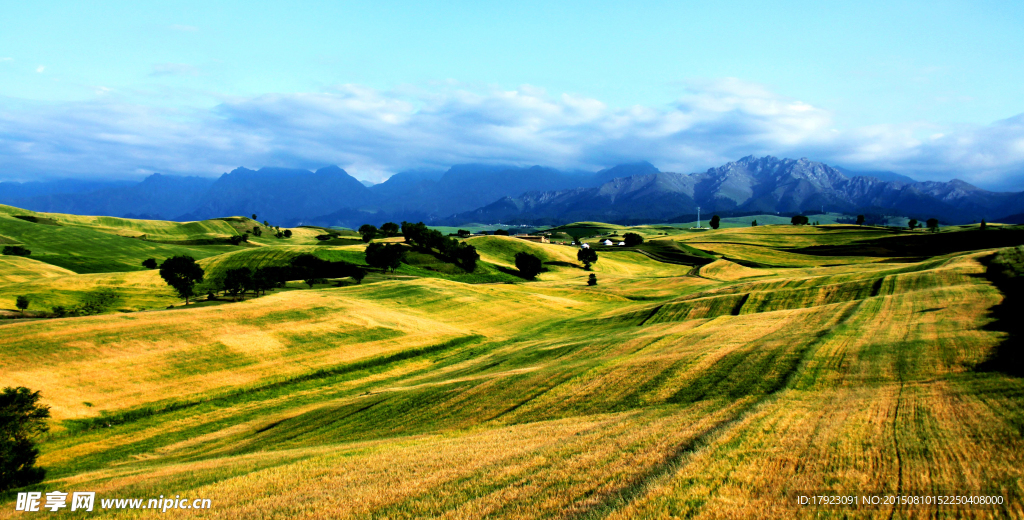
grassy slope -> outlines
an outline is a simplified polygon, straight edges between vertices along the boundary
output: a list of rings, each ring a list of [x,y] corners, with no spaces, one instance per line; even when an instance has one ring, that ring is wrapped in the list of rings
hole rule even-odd
[[[787,248],[844,243],[862,238],[860,230],[772,227],[675,235],[701,250],[729,249],[776,267],[751,269],[722,259],[695,270],[622,251],[603,252],[595,268],[601,283],[588,287],[571,248],[497,237],[471,239],[489,266],[508,268],[516,251],[529,251],[551,262],[538,283],[472,285],[434,278],[290,292],[218,307],[17,323],[0,325],[0,364],[6,383],[41,389],[58,421],[107,415],[106,427],[74,433],[58,428],[42,447],[52,480],[40,489],[96,490],[104,497],[146,497],[171,493],[214,500],[213,517],[242,518],[270,514],[293,517],[610,517],[790,517],[812,513],[791,508],[786,494],[797,490],[883,492],[975,491],[986,485],[1020,493],[1024,474],[1024,383],[1018,378],[973,370],[1002,339],[987,314],[1003,297],[981,277],[987,252],[961,253],[910,262],[881,258],[798,255]],[[964,517],[1022,516],[1020,501],[1005,510],[967,509]],[[224,264],[264,251],[253,249],[203,262]],[[882,510],[846,511],[854,517],[890,516]],[[321,255],[356,255],[344,247],[319,250]],[[152,408],[129,417],[124,410]],[[928,508],[906,514],[931,516]]]

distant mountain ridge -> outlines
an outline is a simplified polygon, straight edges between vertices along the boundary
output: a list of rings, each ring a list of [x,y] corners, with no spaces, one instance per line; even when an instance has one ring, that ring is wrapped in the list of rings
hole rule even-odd
[[[317,224],[356,227],[362,224],[404,220],[453,225],[475,222],[553,224],[584,220],[631,223],[688,219],[699,207],[706,214],[796,213],[819,210],[912,216],[961,223],[1024,214],[1024,192],[1007,193],[986,191],[959,180],[947,182],[920,182],[892,172],[855,172],[804,159],[749,156],[700,173],[687,174],[663,172],[647,162],[624,164],[596,172],[565,171],[539,166],[523,167],[477,164],[456,165],[446,170],[414,170],[397,173],[384,182],[368,186],[335,165],[314,171],[283,168],[235,169],[215,179],[154,174],[139,183],[79,181],[61,183],[0,183],[0,203],[40,211],[177,220],[193,220],[254,213],[275,225]]]
[[[1002,193],[986,191],[959,180],[947,182],[920,182],[888,181],[866,176],[849,177],[836,168],[806,159],[799,160],[749,156],[702,173],[686,174],[659,172],[614,179],[598,187],[557,191],[525,193],[518,197],[507,197],[476,210],[444,219],[444,223],[471,222],[548,223],[566,221],[593,220],[612,222],[643,221],[663,221],[696,214],[699,206],[704,213],[723,212],[738,214],[769,213],[795,214],[811,210],[913,215],[955,223],[975,221],[1020,213],[1024,205],[1024,193]]]

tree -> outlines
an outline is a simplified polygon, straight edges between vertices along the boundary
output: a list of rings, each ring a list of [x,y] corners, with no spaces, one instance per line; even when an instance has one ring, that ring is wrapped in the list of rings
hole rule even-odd
[[[982,231],[986,230],[987,225],[985,220],[983,218],[980,223],[980,225],[979,229]]]
[[[372,225],[368,224],[364,224],[357,230],[362,236],[362,240],[367,243],[373,240],[376,236],[378,231],[376,227]]]
[[[405,255],[406,248],[399,244],[371,243],[366,249],[366,263],[372,267],[380,268],[385,271],[390,270],[393,272],[399,267]]]
[[[248,234],[243,234],[241,235],[234,235],[229,238],[231,244],[235,245],[239,245],[243,242],[248,242]]]
[[[927,220],[926,224],[928,229],[932,232],[938,232],[939,223],[937,219],[935,218],[931,218]]]
[[[393,222],[387,222],[382,225],[379,231],[383,233],[387,237],[394,237],[400,235],[400,229],[399,225]]]
[[[256,214],[252,214],[252,220],[257,220],[257,216]]]
[[[520,273],[524,278],[533,279],[542,271],[542,263],[541,259],[534,255],[524,252],[518,252],[514,257],[516,266]]]
[[[269,228],[271,227],[266,219],[265,221],[264,219],[263,223],[265,227]]]
[[[589,248],[581,248],[577,254],[577,259],[584,264],[584,269],[589,271],[592,264],[597,262],[598,258],[597,252]]]
[[[623,235],[624,242],[627,247],[635,247],[639,245],[643,244],[644,240],[642,236],[636,233],[628,232]]]
[[[23,256],[29,256],[32,252],[26,248],[22,246],[5,246],[2,251],[2,255]]]
[[[858,226],[862,226],[864,224],[865,220],[865,216],[862,214],[858,215],[857,214],[856,223]]]
[[[244,300],[244,292],[252,286],[253,278],[253,274],[251,269],[246,267],[227,269],[223,284],[224,290],[229,294],[237,301],[240,292]]]
[[[159,266],[154,258],[148,258],[142,262],[142,266],[149,269],[155,269]]]
[[[796,215],[791,218],[791,224],[796,225],[807,225],[809,222],[808,217],[800,215]]]
[[[330,264],[331,263],[308,253],[304,253],[292,258],[291,263],[293,271],[293,275],[301,279],[311,288],[318,283],[326,283],[326,279]]]
[[[258,226],[254,226],[252,232],[253,235],[258,237],[262,235],[262,231],[260,227]]]
[[[465,238],[470,237],[472,233],[468,230],[460,229],[457,230],[457,235],[461,238]]]
[[[34,438],[48,430],[46,419],[50,417],[49,407],[38,404],[41,394],[24,387],[6,387],[0,395],[0,492],[41,482],[45,475],[45,470],[34,466],[39,453]]]
[[[588,281],[588,285],[592,286],[597,285],[597,278],[596,274],[592,273],[589,276]]]
[[[713,215],[711,219],[709,224],[712,229],[718,229],[720,225],[720,217],[717,215]]]
[[[494,231],[494,235],[509,236],[509,232],[506,230],[500,229],[498,229]]]
[[[16,308],[20,310],[23,316],[25,311],[29,307],[30,301],[27,296],[21,295],[16,298]]]
[[[752,227],[756,227],[758,224],[756,219],[752,221],[751,224]]]
[[[910,230],[914,230],[918,225],[918,221],[916,219],[912,218],[908,221],[908,226]]]
[[[283,236],[286,238],[291,238],[292,236],[292,232],[290,229],[286,229],[283,233]]]
[[[191,256],[180,255],[165,260],[160,267],[160,275],[165,281],[169,285],[185,300],[185,304],[188,305],[190,299],[194,294],[194,289],[195,285],[203,280],[204,275],[204,271],[195,261]]]
[[[479,256],[475,247],[471,245],[463,243],[459,247],[457,251],[457,258],[463,269],[468,272],[472,272],[475,271],[476,266]]]

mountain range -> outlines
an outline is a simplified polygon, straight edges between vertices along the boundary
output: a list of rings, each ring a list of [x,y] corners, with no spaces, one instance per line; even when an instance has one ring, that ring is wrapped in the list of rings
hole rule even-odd
[[[553,224],[584,220],[625,223],[687,221],[697,212],[736,215],[760,213],[794,214],[815,210],[938,218],[947,224],[1020,217],[1024,210],[1024,193],[989,192],[959,180],[947,182],[922,182],[891,172],[854,172],[813,161],[750,156],[703,172],[688,174],[662,172],[648,162],[624,164],[596,172],[566,171],[541,166],[517,167],[477,164],[456,165],[446,170],[414,170],[397,173],[378,185],[358,181],[336,165],[313,171],[286,168],[236,169],[215,179],[154,174],[137,183],[69,180],[27,183],[0,183],[0,203],[41,211],[176,220],[194,220],[224,216],[254,214],[277,225],[309,224],[354,227],[364,223],[410,220],[436,224],[497,223]]]

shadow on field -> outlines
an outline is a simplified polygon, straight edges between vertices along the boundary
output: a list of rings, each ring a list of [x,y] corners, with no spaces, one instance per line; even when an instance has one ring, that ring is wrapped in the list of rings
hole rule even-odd
[[[987,269],[984,275],[1004,296],[1004,301],[992,308],[990,315],[995,320],[984,327],[985,330],[1000,331],[1008,334],[1006,338],[995,347],[989,358],[975,367],[977,371],[992,372],[1000,372],[1018,377],[1024,377],[1024,346],[1021,341],[1024,337],[1024,321],[1021,314],[1024,309],[1024,246],[1005,249],[982,260]]]

